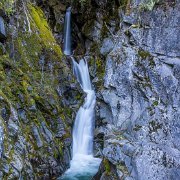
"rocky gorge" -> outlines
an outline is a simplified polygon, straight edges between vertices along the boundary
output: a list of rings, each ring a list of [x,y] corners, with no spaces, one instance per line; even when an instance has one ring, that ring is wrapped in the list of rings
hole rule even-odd
[[[96,121],[94,133],[94,155],[103,159],[98,172],[93,178],[99,180],[117,179],[136,180],[176,180],[180,179],[180,43],[180,4],[178,0],[74,0],[23,0],[3,0],[0,4],[0,16],[4,19],[6,31],[5,38],[0,37],[1,41],[0,46],[0,163],[0,179],[57,179],[69,166],[71,157],[72,139],[72,128],[77,110],[82,103],[83,93],[73,75],[71,60],[62,54],[64,16],[67,7],[72,6],[73,48],[76,59],[83,57],[87,60],[93,85],[97,95],[96,114]]]

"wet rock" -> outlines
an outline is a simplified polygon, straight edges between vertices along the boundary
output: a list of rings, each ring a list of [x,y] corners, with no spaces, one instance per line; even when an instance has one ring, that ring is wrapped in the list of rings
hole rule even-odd
[[[110,108],[107,104],[103,103],[100,103],[99,106],[100,107],[99,114],[100,118],[102,118],[104,123],[108,122],[111,123],[112,123],[113,115],[112,117],[112,112]]]
[[[9,120],[8,124],[8,128],[11,136],[16,136],[18,132],[19,128],[18,126],[14,121],[10,120]]]
[[[36,112],[37,108],[36,110],[36,105],[35,104],[29,107],[30,112],[31,111]]]
[[[132,144],[128,143],[127,143],[123,145],[122,150],[123,153],[131,157],[132,157],[136,150],[136,149]]]
[[[128,15],[124,14],[126,15],[122,15],[121,14],[120,12],[120,18],[122,16],[123,18],[123,22],[127,23],[131,25],[136,25],[138,22],[138,13],[137,12],[133,12]]]
[[[114,146],[112,143],[111,145],[109,145],[103,149],[103,153],[106,158],[111,162],[116,165],[117,164],[123,159],[121,153],[122,155],[120,147],[117,145]]]
[[[56,43],[55,36],[52,32],[55,28],[57,31],[62,30],[63,25],[64,12],[62,13],[63,8],[66,8],[66,2],[48,1],[37,1],[41,8],[37,6],[36,1],[34,1],[32,6],[31,2],[27,3],[21,2],[13,4],[8,3],[8,12],[7,12],[9,20],[6,25],[8,38],[6,42],[0,44],[0,78],[1,82],[0,91],[0,165],[0,171],[2,178],[15,179],[23,178],[32,179],[51,179],[59,176],[69,167],[71,146],[72,141],[70,135],[72,122],[74,118],[74,113],[79,106],[80,102],[78,99],[80,92],[71,70],[70,64],[62,55],[60,45]],[[13,13],[18,10],[19,14]],[[62,121],[58,122],[59,117]],[[3,4],[7,5],[4,0]],[[56,89],[60,89],[59,93]],[[11,4],[14,7],[11,9]],[[55,33],[56,35],[62,32]],[[55,138],[57,133],[58,138]]]
[[[179,3],[167,0],[155,4],[156,0],[151,1],[135,0],[129,5],[124,3],[122,8],[122,1],[95,1],[87,7],[79,8],[73,4],[73,12],[77,26],[78,38],[83,37],[88,55],[97,61],[89,66],[91,66],[94,85],[97,90],[97,127],[95,133],[95,139],[98,151],[97,155],[107,157],[97,179],[166,179],[179,179],[180,174],[179,167],[180,128],[179,121],[180,92],[179,83],[180,79],[179,40]],[[49,32],[45,30],[50,28],[46,22],[41,30],[36,25],[36,21],[39,17],[37,12],[42,12],[37,7],[33,9],[35,20],[29,8],[27,13],[30,20],[32,33],[28,32],[28,21],[24,9],[18,8],[19,15],[12,15],[9,24],[7,24],[9,41],[0,49],[0,78],[1,82],[0,93],[0,110],[2,118],[0,120],[0,136],[4,138],[0,140],[0,151],[2,155],[0,161],[3,165],[0,169],[0,179],[6,177],[10,179],[24,178],[31,179],[51,179],[55,178],[65,171],[69,165],[71,146],[72,142],[71,135],[71,128],[74,117],[74,112],[78,109],[80,102],[79,97],[80,91],[71,74],[70,64],[64,57],[62,58],[58,46]],[[70,1],[54,1],[38,1],[50,23],[58,42],[62,43],[62,35],[64,12]],[[43,55],[45,59],[39,68],[39,58]],[[3,129],[4,123],[8,128],[8,133]],[[40,18],[40,22],[44,23],[47,20]],[[42,34],[46,34],[45,39]],[[94,71],[95,67],[99,70]],[[106,67],[104,72],[105,62]]]
[[[0,43],[0,55],[4,55],[6,51],[4,46],[3,43]]]
[[[18,154],[14,154],[13,158],[12,156],[13,160],[11,163],[11,167],[12,165],[14,169],[14,172],[18,178],[20,172],[22,171],[23,165],[23,161],[19,155]]]
[[[134,29],[131,30],[131,34],[138,44],[140,46],[146,49],[150,52],[154,53],[161,54],[168,56],[179,56],[179,43],[178,39],[179,35],[178,36],[179,32],[177,25],[179,20],[178,19],[178,15],[173,15],[176,14],[178,9],[178,7],[174,9],[172,8],[171,7],[168,11],[164,12],[162,8],[157,8],[156,10],[148,12],[144,12],[141,16],[146,17],[142,19],[142,26],[144,27],[137,29],[138,28]],[[167,24],[171,24],[168,27]],[[170,18],[166,18],[166,16],[168,17]],[[142,36],[140,35],[143,34]]]

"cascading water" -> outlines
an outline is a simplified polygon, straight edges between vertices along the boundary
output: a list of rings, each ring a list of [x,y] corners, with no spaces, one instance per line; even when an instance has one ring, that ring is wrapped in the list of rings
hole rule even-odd
[[[67,180],[87,180],[91,179],[93,175],[97,172],[99,165],[101,161],[99,158],[93,158],[93,140],[94,120],[95,122],[94,115],[94,110],[96,101],[96,97],[90,81],[88,66],[87,62],[84,59],[80,60],[79,65],[75,60],[72,56],[71,56],[73,64],[73,72],[81,86],[83,90],[87,95],[84,103],[80,108],[77,113],[73,129],[73,146],[72,159],[70,163],[70,167],[60,179]],[[70,15],[69,17],[70,11],[68,7],[66,14],[65,23],[65,35],[64,33],[65,38],[64,45],[64,54],[71,55],[71,50],[70,44],[72,44],[66,40],[69,39],[67,35],[71,36],[70,31],[71,33],[70,24]]]
[[[63,53],[66,55],[72,55],[71,44],[71,7],[69,7],[66,12],[64,29],[64,40]]]
[[[84,59],[80,60],[79,64],[72,58],[73,63],[74,75],[75,75],[83,90],[87,95],[84,103],[80,108],[77,113],[73,129],[73,156],[72,160],[70,164],[70,169],[67,170],[65,174],[60,178],[66,180],[68,179],[71,180],[75,179],[84,180],[88,180],[96,173],[101,160],[93,157],[93,141],[94,117],[94,109],[96,101],[96,98],[94,90],[92,88],[90,80],[87,62]]]
[[[73,157],[77,155],[77,154],[92,155],[93,147],[93,135],[94,115],[94,109],[96,101],[95,93],[91,86],[87,62],[83,60],[80,61],[79,64],[73,59],[73,61],[74,73],[81,86],[83,90],[87,95],[84,105],[80,108],[78,112],[75,120],[75,124],[73,130]]]

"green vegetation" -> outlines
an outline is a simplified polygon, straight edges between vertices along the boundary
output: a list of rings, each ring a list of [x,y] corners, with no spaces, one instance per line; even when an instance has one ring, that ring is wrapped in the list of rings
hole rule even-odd
[[[158,101],[154,101],[153,104],[154,106],[158,106],[159,102],[158,104]]]
[[[110,163],[108,159],[103,159],[103,162],[105,169],[106,176],[107,174],[109,176],[111,172],[111,170]]]
[[[14,1],[16,0],[1,0],[0,5],[0,9],[2,9],[9,15],[14,12]]]
[[[140,50],[139,49],[138,54],[142,59],[145,59],[151,56],[149,52],[148,51]]]
[[[143,127],[140,125],[135,125],[133,129],[134,131],[138,131]]]
[[[71,5],[75,7],[79,7],[80,9],[78,10],[85,10],[87,7],[91,7],[89,5],[91,4],[91,0],[72,0],[71,3]]]
[[[60,47],[57,45],[52,33],[46,19],[45,19],[44,15],[42,11],[39,7],[36,7],[30,4],[28,4],[28,7],[30,11],[31,16],[33,20],[31,22],[31,26],[35,26],[39,32],[40,39],[43,44],[44,44],[45,48],[49,49],[54,50],[54,52],[61,56],[62,55]]]
[[[145,51],[141,49],[138,51],[138,55],[141,59],[142,60],[147,60],[149,63],[149,65],[152,69],[155,65],[154,59],[153,56],[147,51]]]
[[[102,60],[104,59],[99,56],[94,56],[96,57],[91,58],[89,62],[89,66],[92,67],[92,68],[94,72],[96,77],[97,77],[97,81],[95,82],[96,86],[97,89],[98,87],[98,91],[99,90],[103,88],[104,79],[105,71],[105,62]]]
[[[124,176],[128,176],[129,174],[128,170],[124,162],[122,162],[117,165],[117,169],[119,169],[122,173],[123,171]]]

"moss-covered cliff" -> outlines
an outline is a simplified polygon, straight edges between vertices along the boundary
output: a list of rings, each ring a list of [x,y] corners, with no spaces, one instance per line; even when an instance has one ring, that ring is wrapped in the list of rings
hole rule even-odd
[[[50,28],[43,12],[36,4],[24,1],[16,1],[12,8],[14,9],[5,9],[8,21],[6,21],[7,38],[6,42],[0,45],[0,110],[1,141],[0,142],[0,179],[15,179],[21,177],[26,177],[26,179],[30,179],[51,178],[59,176],[69,165],[70,158],[71,130],[72,120],[74,115],[73,110],[78,103],[79,95],[78,88],[74,88],[74,79],[65,59],[62,54],[60,46],[56,41]],[[10,10],[12,10],[10,15]]]

